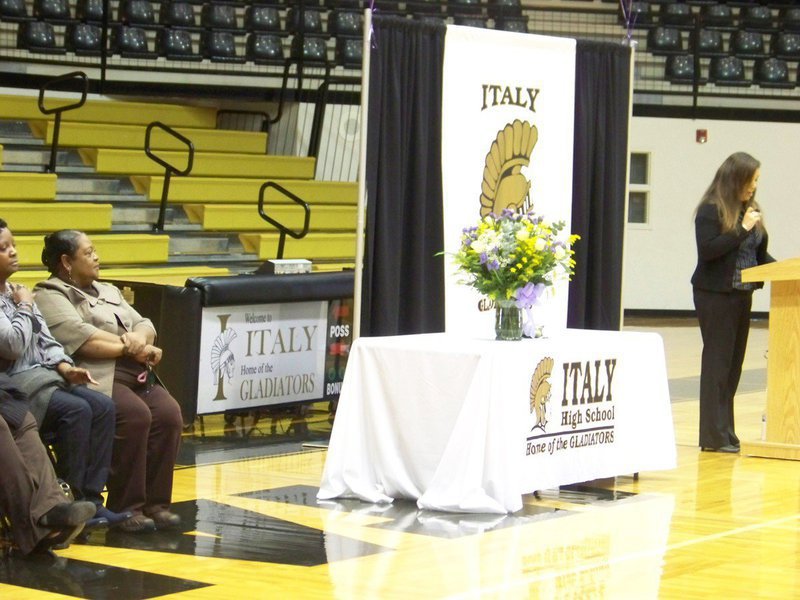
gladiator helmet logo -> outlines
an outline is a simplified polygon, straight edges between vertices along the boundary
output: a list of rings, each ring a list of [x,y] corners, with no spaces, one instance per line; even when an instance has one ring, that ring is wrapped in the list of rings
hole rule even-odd
[[[214,340],[211,351],[211,364],[214,381],[217,385],[217,396],[215,400],[225,399],[224,390],[224,380],[230,382],[235,372],[235,357],[231,349],[231,342],[237,337],[236,333],[233,329],[225,328]]]
[[[499,216],[505,208],[516,212],[527,212],[533,207],[529,195],[531,184],[522,169],[529,167],[531,154],[538,139],[538,130],[534,125],[517,119],[503,128],[492,143],[485,160],[480,203],[480,216],[484,217],[492,213]]]
[[[551,396],[551,385],[549,379],[553,369],[554,363],[554,359],[550,357],[545,357],[538,364],[532,376],[530,387],[530,413],[535,415],[537,421],[532,429],[540,428],[544,433],[547,422],[547,404]]]

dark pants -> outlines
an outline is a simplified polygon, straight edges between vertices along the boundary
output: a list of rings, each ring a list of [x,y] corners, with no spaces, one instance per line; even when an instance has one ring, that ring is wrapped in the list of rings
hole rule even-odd
[[[694,300],[703,342],[700,390],[699,445],[705,448],[717,448],[727,445],[739,446],[739,440],[734,431],[734,397],[739,383],[749,332],[752,292],[736,291],[727,293],[711,292],[694,289]]]
[[[113,401],[104,394],[79,385],[69,391],[58,389],[52,395],[40,429],[42,434],[55,434],[54,445],[57,457],[57,471],[60,477],[70,485],[76,498],[91,501],[99,506],[103,504],[102,493],[108,478],[112,455],[115,421],[115,409]]]
[[[116,409],[116,431],[111,471],[108,486],[108,507],[115,512],[131,511],[136,514],[151,515],[169,508],[171,501],[174,467],[179,447],[183,424],[180,408],[177,402],[163,387],[156,385],[149,389],[140,385],[133,389],[115,381],[112,394]]]
[[[56,505],[67,501],[58,482],[45,448],[40,440],[35,420],[31,414],[27,414],[20,428],[11,431],[4,419],[0,418],[0,511],[10,520],[13,538],[22,552],[27,554],[33,550],[39,541],[53,530],[38,525],[39,518]]]

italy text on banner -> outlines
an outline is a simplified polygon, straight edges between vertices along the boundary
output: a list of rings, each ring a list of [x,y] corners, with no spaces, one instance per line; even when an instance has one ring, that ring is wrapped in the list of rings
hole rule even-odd
[[[326,321],[327,303],[322,301],[273,304],[208,307],[203,308],[200,359],[202,367],[199,372],[197,401],[198,415],[232,410],[323,398],[326,354]]]
[[[445,41],[443,88],[442,159],[445,251],[452,254],[458,249],[463,228],[475,224],[481,217],[492,212],[499,215],[505,207],[531,209],[549,221],[565,221],[564,237],[570,233],[572,187],[574,104],[575,40],[448,25]],[[459,276],[451,262],[446,262],[446,331],[471,329],[478,334],[491,335],[494,313],[474,288],[458,284]],[[568,283],[564,279],[550,288],[542,307],[537,307],[537,325],[544,325],[546,334],[566,326]]]

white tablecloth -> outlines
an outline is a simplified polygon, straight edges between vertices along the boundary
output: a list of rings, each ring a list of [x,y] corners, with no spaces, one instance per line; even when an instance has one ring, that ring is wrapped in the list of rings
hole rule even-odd
[[[674,468],[676,457],[663,344],[657,334],[568,330],[553,338],[507,342],[439,334],[361,338],[354,343],[349,357],[318,498],[353,497],[372,502],[389,502],[394,498],[416,498],[419,508],[466,512],[512,513],[522,508],[522,495],[539,489],[641,471]]]

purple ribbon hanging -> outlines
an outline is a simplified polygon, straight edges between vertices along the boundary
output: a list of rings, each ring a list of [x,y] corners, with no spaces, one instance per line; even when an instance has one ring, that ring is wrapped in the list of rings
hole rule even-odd
[[[377,48],[376,36],[373,24],[373,19],[376,11],[375,6],[375,0],[369,0],[369,8],[371,16],[370,19],[370,30],[369,34],[371,47],[373,50]]]
[[[525,311],[525,318],[523,321],[523,334],[527,337],[533,338],[537,337],[537,326],[534,319],[532,307],[540,304],[540,301],[543,296],[546,289],[546,285],[542,283],[533,284],[529,282],[524,286],[516,290],[515,294],[517,306]]]

